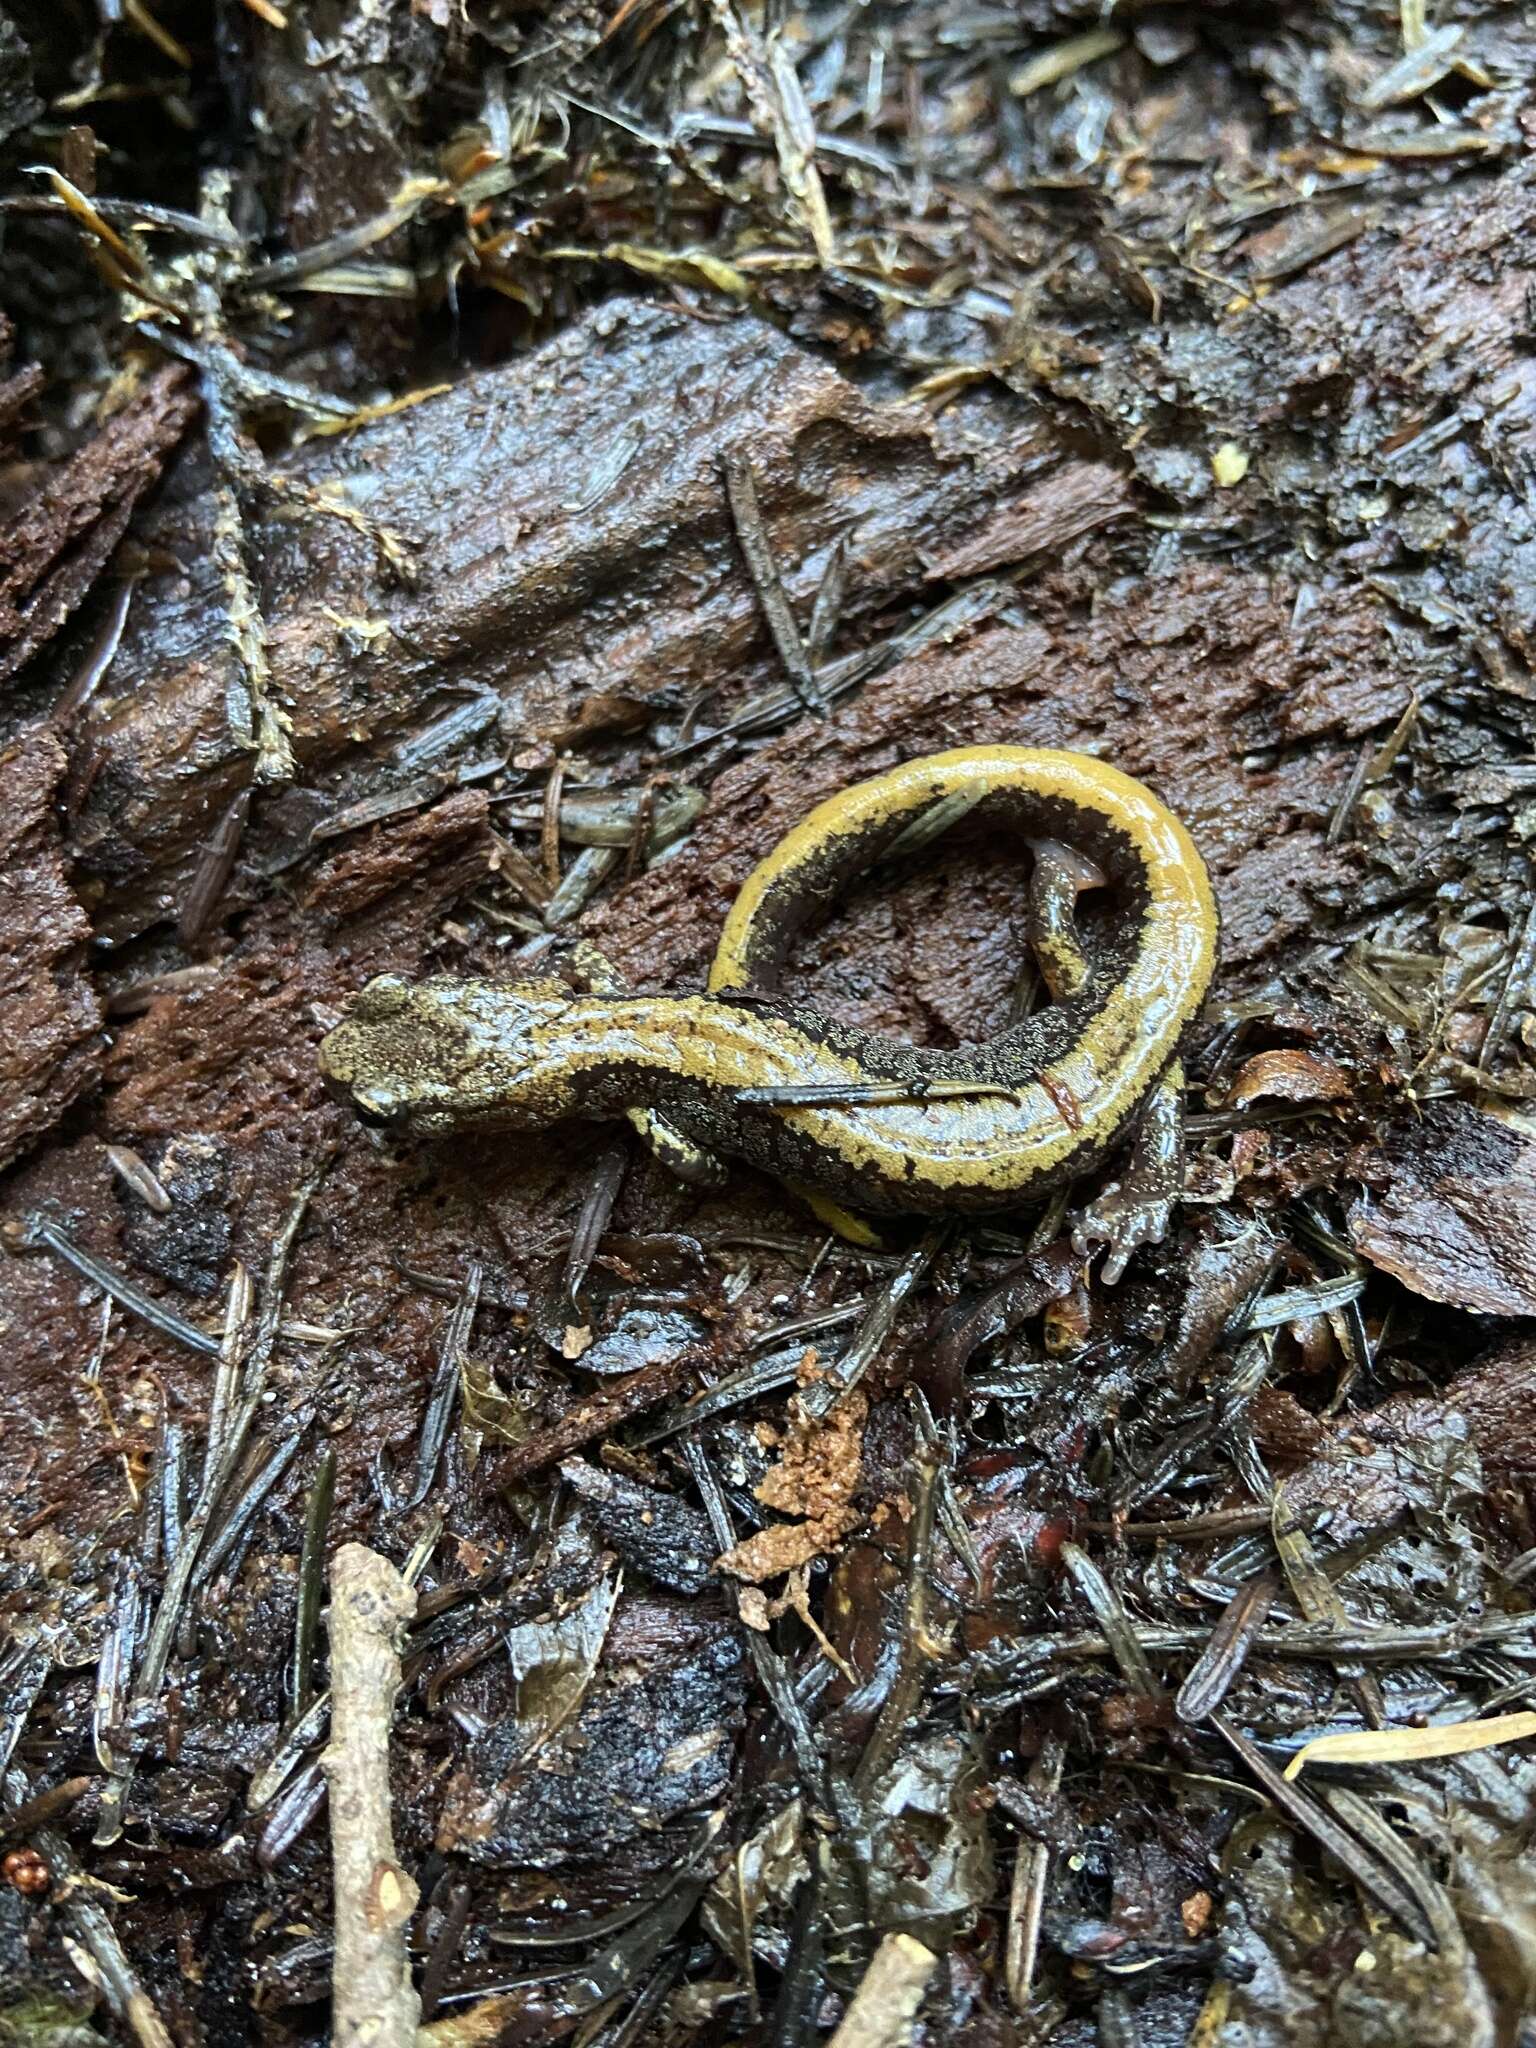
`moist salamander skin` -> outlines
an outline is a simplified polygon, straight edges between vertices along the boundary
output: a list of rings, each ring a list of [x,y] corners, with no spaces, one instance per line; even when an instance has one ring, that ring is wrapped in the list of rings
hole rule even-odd
[[[582,992],[559,980],[501,983],[444,977],[373,980],[319,1051],[327,1084],[367,1120],[434,1137],[475,1128],[538,1129],[567,1118],[629,1117],[669,1163],[692,1179],[717,1177],[719,1156],[741,1158],[805,1190],[876,1213],[982,1212],[1016,1206],[1093,1167],[1137,1124],[1165,1123],[1181,1082],[1178,1051],[1206,996],[1217,958],[1218,917],[1205,865],[1183,825],[1140,783],[1091,756],[993,745],[921,757],[852,787],[816,807],[749,876],[724,926],[705,995],[620,995],[615,978]],[[783,960],[799,928],[940,805],[1017,835],[1031,850],[1027,930],[1054,1001],[1011,1030],[979,1046],[942,1050],[914,1047],[830,1020],[777,991]],[[1114,892],[1114,914],[1090,956],[1080,949],[1070,913],[1077,889],[1102,883]],[[1137,1243],[1162,1234],[1171,1188],[1132,1229]],[[795,1092],[794,1102],[742,1098],[760,1090]],[[1141,1150],[1170,1153],[1166,1131]],[[1122,1230],[1089,1232],[1120,1245]]]

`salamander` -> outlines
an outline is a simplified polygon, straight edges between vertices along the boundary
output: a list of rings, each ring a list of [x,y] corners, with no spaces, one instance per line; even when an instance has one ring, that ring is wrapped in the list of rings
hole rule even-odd
[[[1106,1279],[1117,1279],[1132,1249],[1162,1236],[1181,1180],[1180,1047],[1203,1002],[1216,964],[1219,919],[1205,866],[1185,827],[1146,787],[1101,760],[1070,752],[996,745],[965,748],[911,760],[845,790],[814,808],[750,874],[725,921],[704,995],[630,994],[591,948],[576,956],[577,980],[373,979],[319,1049],[326,1084],[367,1122],[433,1138],[474,1128],[541,1129],[567,1118],[629,1117],[662,1158],[687,1179],[719,1179],[725,1155],[748,1161],[790,1184],[874,1214],[996,1211],[1025,1204],[1096,1167],[1129,1137],[1131,1168],[1103,1189],[1076,1226],[1079,1251],[1107,1245]],[[1027,843],[1030,855],[1025,928],[1051,1001],[993,1040],[952,1049],[914,1048],[824,1016],[780,993],[779,980],[796,933],[862,872],[968,814]],[[1079,892],[1102,885],[1114,892],[1114,909],[1084,945],[1074,917]]]

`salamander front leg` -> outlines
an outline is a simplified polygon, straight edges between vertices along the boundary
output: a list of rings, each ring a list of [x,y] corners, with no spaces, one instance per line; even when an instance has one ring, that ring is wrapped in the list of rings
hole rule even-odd
[[[1109,1250],[1102,1272],[1106,1285],[1118,1282],[1132,1253],[1142,1245],[1162,1242],[1183,1181],[1182,1063],[1176,1060],[1169,1065],[1150,1096],[1138,1122],[1121,1179],[1109,1182],[1085,1211],[1074,1230],[1073,1245],[1079,1256],[1090,1257],[1101,1244]]]
[[[626,1112],[628,1122],[656,1159],[686,1185],[713,1188],[723,1187],[730,1175],[725,1163],[691,1138],[661,1112],[638,1108]],[[585,940],[577,940],[570,955],[570,974],[577,986],[591,993],[620,998],[632,993],[626,981],[595,945]]]

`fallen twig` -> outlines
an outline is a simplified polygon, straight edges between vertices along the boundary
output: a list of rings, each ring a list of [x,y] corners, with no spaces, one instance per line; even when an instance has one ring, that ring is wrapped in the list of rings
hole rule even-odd
[[[332,1736],[322,1762],[329,1789],[335,1901],[332,2037],[338,2048],[414,2048],[420,2002],[411,1981],[405,1933],[418,1901],[417,1885],[395,1859],[388,1773],[389,1729],[401,1675],[398,1635],[415,1614],[416,1594],[388,1561],[361,1544],[349,1543],[337,1551],[330,1573]]]
[[[112,1921],[101,1902],[88,1889],[68,1840],[53,1828],[39,1828],[33,1838],[52,1875],[54,1895],[71,1930],[65,1947],[79,1973],[101,1994],[110,2011],[129,2029],[139,2048],[173,2048],[172,2038],[160,2013],[128,1959]],[[20,1778],[13,1772],[6,1789],[14,1789]]]
[[[577,1401],[556,1423],[506,1452],[497,1469],[498,1485],[537,1472],[675,1394],[691,1372],[714,1361],[715,1346],[706,1342],[681,1346],[673,1355],[656,1360],[612,1386]]]
[[[811,667],[797,622],[785,593],[759,505],[754,473],[749,458],[741,451],[728,451],[720,458],[727,495],[741,550],[758,598],[759,605],[782,664],[800,704],[815,716],[826,716],[827,702]]]
[[[934,1952],[908,1935],[898,1933],[884,1936],[828,2048],[897,2048],[908,2040],[915,2016],[938,1959]]]

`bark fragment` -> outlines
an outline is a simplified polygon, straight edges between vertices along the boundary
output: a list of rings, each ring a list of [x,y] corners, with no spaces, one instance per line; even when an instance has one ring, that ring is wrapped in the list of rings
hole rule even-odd
[[[0,531],[0,683],[9,679],[55,634],[84,599],[119,543],[138,503],[159,478],[166,460],[193,416],[198,403],[182,367],[161,368],[75,454],[42,480],[41,487],[14,509]],[[9,393],[23,380],[18,376],[0,397],[0,404],[10,409]]]
[[[9,1164],[55,1124],[62,1112],[99,1079],[104,1055],[101,1009],[83,962],[91,929],[66,877],[52,802],[66,765],[62,746],[52,734],[34,731],[0,752],[0,1007],[7,1023],[0,1047],[0,1165]]]
[[[1536,1142],[1464,1103],[1439,1103],[1428,1105],[1421,1125],[1408,1127],[1366,1172],[1373,1187],[1354,1204],[1348,1217],[1352,1241],[1365,1257],[1422,1297],[1488,1315],[1536,1316]]]

